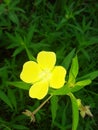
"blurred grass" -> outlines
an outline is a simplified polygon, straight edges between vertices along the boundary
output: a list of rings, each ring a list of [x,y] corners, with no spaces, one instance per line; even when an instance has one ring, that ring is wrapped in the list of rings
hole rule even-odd
[[[67,1],[63,0],[28,0],[30,1],[22,0],[14,0],[16,1],[8,0],[0,1],[0,65],[0,97],[4,97],[0,99],[0,111],[1,115],[0,120],[0,129],[7,130],[29,130],[33,129],[39,130],[53,129],[60,130],[71,130],[71,106],[70,101],[67,96],[59,98],[59,103],[58,110],[55,121],[53,126],[51,126],[52,120],[51,118],[50,103],[47,103],[36,115],[36,121],[34,124],[30,124],[28,118],[21,114],[26,109],[34,110],[39,105],[41,101],[34,100],[30,99],[28,95],[28,91],[23,90],[16,88],[12,85],[8,85],[6,81],[20,81],[19,77],[22,67],[23,63],[30,59],[31,55],[33,60],[39,51],[43,50],[47,50],[56,52],[57,56],[57,64],[61,64],[66,56],[75,48],[75,53],[77,53],[79,61],[80,71],[79,76],[81,76],[96,70],[98,70],[98,8],[98,4],[97,0],[92,1],[90,0],[83,1],[79,0],[75,1],[75,2],[71,0]],[[85,104],[89,104],[91,106],[91,110],[94,116],[93,119],[87,117],[83,120],[80,116],[80,120],[78,130],[96,130],[98,127],[98,86],[97,88],[98,82],[97,77],[92,83],[84,89],[75,94],[77,98],[81,97]]]

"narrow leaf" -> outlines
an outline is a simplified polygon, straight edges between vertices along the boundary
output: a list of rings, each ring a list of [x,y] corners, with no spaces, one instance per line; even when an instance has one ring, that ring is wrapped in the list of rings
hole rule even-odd
[[[77,101],[73,94],[71,92],[69,95],[71,99],[72,104],[72,108],[73,118],[72,117],[73,121],[72,126],[72,130],[77,130],[79,119],[79,113]]]
[[[69,78],[68,83],[70,83],[74,84],[75,82],[75,80],[77,76],[79,70],[78,61],[77,55],[73,58],[72,63],[69,74]]]
[[[91,84],[92,81],[89,79],[88,79],[81,81],[77,82],[73,88],[71,88],[71,92],[75,92],[78,91],[84,87],[90,84]]]
[[[6,103],[12,110],[13,108],[13,107],[8,97],[4,92],[0,90],[0,99]]]
[[[25,90],[29,90],[29,89],[31,85],[29,84],[27,84],[21,81],[16,81],[18,82],[7,82],[8,85],[14,86]]]
[[[33,37],[33,36],[35,29],[36,26],[34,25],[32,26],[30,26],[28,32],[27,36],[28,42],[29,43],[30,43]]]
[[[8,96],[14,108],[17,109],[17,103],[16,98],[14,92],[14,91],[9,88],[8,91]]]
[[[56,117],[56,115],[58,107],[58,97],[57,96],[53,96],[50,101],[51,101],[51,107],[52,119],[52,124],[53,124]]]
[[[18,125],[20,124],[16,125],[18,124],[14,124],[12,125],[14,129],[21,130],[28,130],[28,128],[23,125]]]
[[[10,20],[14,23],[18,25],[19,24],[19,20],[16,14],[14,13],[16,12],[10,12],[9,15]]]
[[[20,47],[18,48],[17,48],[14,52],[12,56],[15,57],[16,56],[24,50],[22,49],[24,48]]]
[[[77,79],[79,80],[88,79],[86,78],[93,80],[98,77],[98,71],[94,71],[90,73],[85,75],[86,76],[83,76]]]
[[[66,127],[68,126],[67,121],[67,116],[65,116],[67,112],[68,108],[68,101],[67,104],[63,104],[62,108],[63,106],[62,116],[61,123],[62,129],[60,130],[66,130],[67,128]]]
[[[65,58],[62,63],[63,66],[68,70],[70,64],[75,53],[75,49],[73,49]]]

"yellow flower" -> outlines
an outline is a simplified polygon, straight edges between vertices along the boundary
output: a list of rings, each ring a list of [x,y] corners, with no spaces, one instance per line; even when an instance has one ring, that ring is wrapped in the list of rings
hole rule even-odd
[[[60,66],[55,66],[56,60],[56,56],[54,52],[53,52],[42,51],[38,53],[37,58],[37,62],[32,61],[28,61],[25,63],[24,63],[22,71],[20,75],[20,77],[23,81],[27,83],[31,83],[32,85],[29,91],[29,95],[31,98],[35,98],[40,99],[44,98],[48,92],[49,87],[56,89],[58,89],[62,87],[64,85],[65,81],[66,71],[64,67]]]

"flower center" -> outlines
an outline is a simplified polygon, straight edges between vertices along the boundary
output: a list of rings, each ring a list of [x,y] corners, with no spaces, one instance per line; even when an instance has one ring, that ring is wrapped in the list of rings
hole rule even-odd
[[[50,80],[51,76],[51,71],[47,69],[43,71],[40,73],[40,79],[43,80],[47,81]]]

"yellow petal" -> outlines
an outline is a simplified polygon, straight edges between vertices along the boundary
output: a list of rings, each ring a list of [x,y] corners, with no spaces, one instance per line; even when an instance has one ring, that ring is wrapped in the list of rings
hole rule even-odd
[[[49,84],[48,82],[44,82],[40,81],[41,82],[38,82],[31,86],[31,87],[29,91],[29,95],[31,98],[35,98],[40,99],[44,98],[48,92],[48,88]]]
[[[50,52],[42,51],[38,53],[37,60],[38,63],[42,69],[47,69],[52,70],[56,62],[56,56],[54,52]]]
[[[50,87],[57,89],[63,87],[63,86],[65,82],[66,71],[64,67],[60,66],[55,66],[55,68],[54,68],[52,73],[52,77],[50,81]]]
[[[29,62],[24,63],[22,71],[20,75],[20,78],[25,82],[29,83],[33,83],[39,80],[39,76],[41,72],[41,70],[39,66],[36,62],[32,61],[27,61]]]

